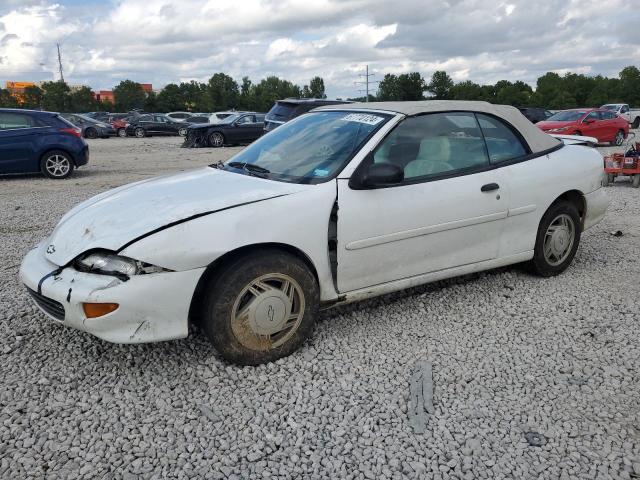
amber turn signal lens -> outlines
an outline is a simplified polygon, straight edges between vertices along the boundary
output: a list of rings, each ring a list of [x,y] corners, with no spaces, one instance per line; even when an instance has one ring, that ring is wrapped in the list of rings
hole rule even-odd
[[[103,316],[116,310],[119,308],[119,304],[115,303],[83,303],[83,307],[85,314],[87,318],[95,318]]]

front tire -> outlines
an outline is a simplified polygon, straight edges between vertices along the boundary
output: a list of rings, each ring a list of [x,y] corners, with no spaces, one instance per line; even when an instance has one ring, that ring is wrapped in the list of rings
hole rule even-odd
[[[547,277],[558,275],[569,267],[577,251],[581,234],[581,221],[577,208],[572,203],[565,201],[559,201],[551,206],[544,215],[539,225],[534,252],[534,257],[530,262],[531,269],[540,276]]]
[[[123,138],[128,136],[127,135],[125,128],[120,128],[119,130],[118,128],[117,134],[118,136]]]
[[[218,132],[214,132],[209,136],[208,141],[209,145],[212,147],[218,148],[223,146],[225,141],[224,136],[220,133]]]
[[[304,262],[295,256],[276,249],[260,249],[227,262],[203,287],[203,303],[200,309],[198,322],[222,357],[229,362],[240,365],[256,365],[273,361],[286,356],[298,349],[311,334],[318,314],[319,302],[319,289],[315,277]]]
[[[181,128],[178,131],[179,136],[185,137],[187,134],[187,128],[183,128],[185,127]]]
[[[41,172],[47,177],[53,179],[63,179],[67,178],[72,174],[75,165],[70,155],[63,151],[57,150],[53,150],[44,154],[41,159]]]

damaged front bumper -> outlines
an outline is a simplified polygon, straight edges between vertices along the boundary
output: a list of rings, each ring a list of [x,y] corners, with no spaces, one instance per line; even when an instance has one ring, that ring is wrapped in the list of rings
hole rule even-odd
[[[207,129],[195,129],[189,128],[186,135],[183,143],[181,147],[184,148],[201,148],[210,146],[208,142],[207,133]]]
[[[205,269],[201,268],[179,272],[166,272],[134,276],[125,281],[106,275],[80,272],[71,267],[61,268],[45,259],[44,242],[28,253],[22,263],[19,275],[21,280],[29,290],[37,306],[47,315],[58,323],[90,333],[106,341],[117,343],[142,343],[168,340],[187,337],[188,332],[188,317],[190,305],[196,285]],[[114,311],[98,318],[86,318],[83,307],[83,303],[116,303],[120,306]]]

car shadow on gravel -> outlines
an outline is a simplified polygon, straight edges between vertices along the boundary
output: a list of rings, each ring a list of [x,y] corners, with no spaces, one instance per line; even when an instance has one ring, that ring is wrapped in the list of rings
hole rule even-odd
[[[485,271],[472,273],[443,280],[433,282],[390,293],[369,299],[327,309],[322,312],[319,321],[325,321],[340,315],[345,315],[367,309],[373,309],[389,305],[410,297],[417,297],[424,294],[433,293],[450,288],[457,285],[463,285],[475,282],[483,278],[497,277],[507,272],[511,272],[527,276],[527,272],[525,264],[516,264]],[[452,302],[456,302],[456,298],[452,298]]]

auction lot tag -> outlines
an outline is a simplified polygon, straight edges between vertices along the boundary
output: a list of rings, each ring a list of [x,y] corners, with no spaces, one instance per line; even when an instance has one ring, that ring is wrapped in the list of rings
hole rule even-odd
[[[349,114],[342,118],[342,120],[355,122],[362,123],[370,125],[375,125],[382,121],[383,117],[378,116],[369,114],[359,113],[353,113]]]

